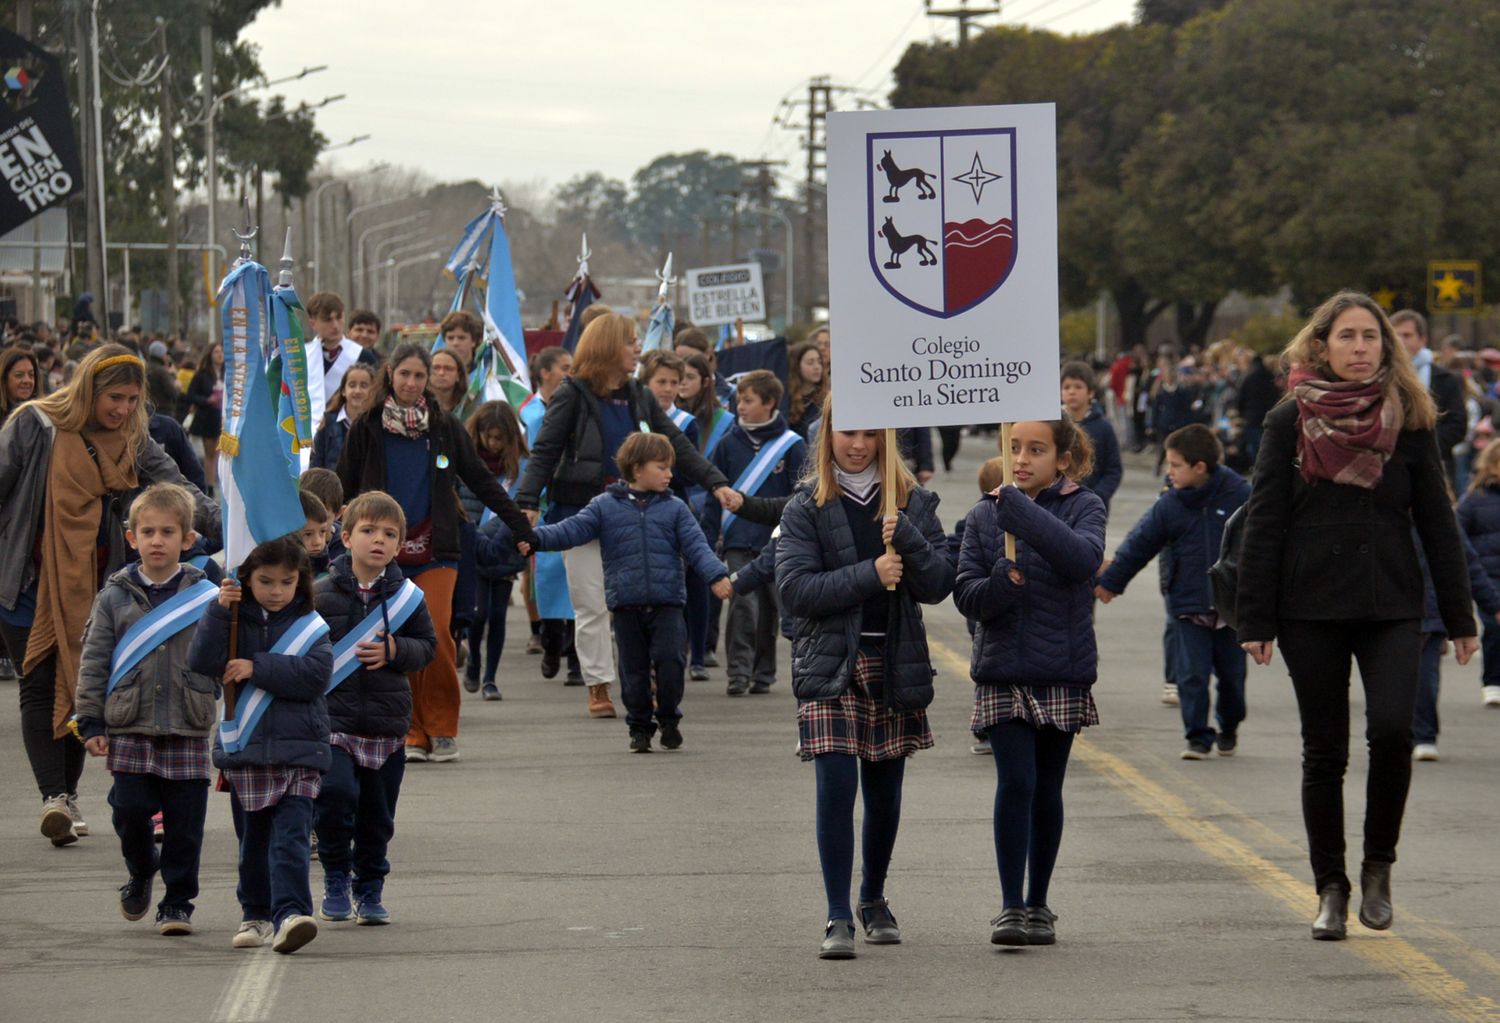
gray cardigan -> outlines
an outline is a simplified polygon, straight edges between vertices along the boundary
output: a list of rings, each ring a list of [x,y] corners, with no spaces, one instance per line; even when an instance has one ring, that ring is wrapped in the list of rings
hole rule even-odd
[[[34,406],[25,413],[13,415],[0,430],[0,605],[13,610],[19,597],[37,580],[32,554],[42,523],[51,450],[55,435],[55,425]],[[156,442],[146,438],[137,457],[137,472],[142,488],[158,481],[182,485],[194,495],[196,531],[215,542],[220,535],[219,506],[191,484],[182,474],[177,465]],[[111,522],[110,527],[109,560],[108,569],[115,570],[125,563],[127,554],[122,522]]]

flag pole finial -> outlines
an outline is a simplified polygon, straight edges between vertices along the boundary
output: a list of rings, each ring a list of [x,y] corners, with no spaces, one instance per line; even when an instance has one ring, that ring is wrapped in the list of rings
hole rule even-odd
[[[490,193],[490,201],[492,210],[503,220],[507,211],[499,186],[492,186]]]
[[[586,231],[582,236],[579,256],[576,258],[579,265],[579,276],[587,275],[589,271],[589,261],[592,254],[588,244]]]
[[[672,273],[673,252],[668,252],[663,268],[655,274],[660,283],[658,294],[658,301],[665,301],[670,287],[676,283],[677,279]]]
[[[291,244],[292,229],[289,225],[286,231],[284,249],[279,265],[278,285],[282,287],[291,287],[293,283],[293,270],[295,263],[292,255]]]
[[[231,229],[231,233],[240,241],[240,249],[239,260],[246,261],[253,259],[253,254],[251,243],[259,233],[259,227],[251,223],[248,200],[242,199],[241,203],[242,207],[244,226],[244,231]]]

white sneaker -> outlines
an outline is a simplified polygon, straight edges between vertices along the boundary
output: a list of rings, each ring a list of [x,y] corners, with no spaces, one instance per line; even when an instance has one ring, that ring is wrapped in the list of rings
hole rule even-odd
[[[1175,684],[1165,683],[1161,695],[1161,703],[1168,706],[1179,706],[1179,699],[1178,688]]]
[[[67,805],[67,795],[60,794],[47,798],[44,802],[39,826],[42,834],[49,839],[54,846],[61,847],[77,841],[78,835],[74,827],[72,817]]]
[[[1435,762],[1440,759],[1436,744],[1424,743],[1414,745],[1413,758],[1416,761]]]
[[[1483,705],[1489,707],[1500,707],[1500,685],[1484,686],[1481,692]]]
[[[260,920],[243,921],[232,940],[232,946],[238,949],[257,948],[272,940],[274,932],[273,926],[270,921]]]
[[[75,833],[81,837],[89,836],[88,825],[82,816],[78,804],[77,793],[66,796],[66,806],[70,815]]]
[[[975,755],[992,755],[993,751],[988,736],[977,733],[973,735],[974,741],[970,748],[971,753]]]
[[[314,918],[306,915],[294,915],[285,919],[276,932],[272,947],[273,951],[283,954],[291,954],[311,941],[317,936],[318,928]]]
[[[432,748],[427,758],[431,762],[440,763],[457,761],[460,757],[456,740],[451,737],[435,737],[431,738]]]
[[[425,762],[429,760],[429,755],[427,750],[423,747],[411,745],[405,746],[405,760],[408,762]]]

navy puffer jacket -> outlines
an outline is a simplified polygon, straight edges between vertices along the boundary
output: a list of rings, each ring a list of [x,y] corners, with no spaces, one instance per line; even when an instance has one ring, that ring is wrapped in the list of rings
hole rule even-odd
[[[436,636],[425,599],[393,634],[397,653],[382,669],[359,667],[327,697],[331,731],[364,736],[387,737],[406,735],[410,727],[413,700],[407,676],[426,667],[436,654]],[[392,562],[372,588],[373,598],[368,606],[361,599],[348,554],[334,560],[327,576],[317,582],[314,593],[317,610],[330,626],[330,641],[336,644],[357,627],[371,612],[380,610],[380,603],[392,601],[404,582],[400,569]]]
[[[1457,506],[1457,516],[1460,527],[1478,554],[1489,578],[1500,583],[1500,486],[1486,486],[1466,494]]]
[[[1097,651],[1093,622],[1093,578],[1103,560],[1106,512],[1102,501],[1092,492],[1063,477],[1031,500],[1014,485],[982,498],[967,516],[954,593],[957,608],[975,623],[970,675],[977,684],[1092,687],[1097,675]],[[1004,534],[1009,531],[1017,536],[1017,564],[1004,557]],[[1017,587],[1007,573],[1019,566],[1024,584]]]
[[[800,700],[835,700],[849,687],[859,646],[864,601],[885,592],[872,559],[860,560],[842,500],[834,500],[821,507],[814,502],[811,485],[801,485],[783,511],[776,555],[776,580],[783,607],[794,619],[792,675],[794,695]],[[938,604],[953,591],[954,568],[946,553],[946,539],[936,514],[938,495],[919,487],[910,492],[907,507],[900,515],[892,544],[903,559],[903,578],[897,589],[898,611],[896,642],[886,669],[885,700],[892,709],[906,711],[926,708],[933,698],[933,670],[919,603]]]
[[[221,768],[261,765],[305,767],[324,772],[332,765],[329,741],[330,724],[324,692],[332,674],[332,652],[327,636],[320,638],[304,656],[289,656],[270,652],[282,635],[309,610],[300,598],[278,612],[268,614],[256,603],[246,587],[240,606],[236,658],[251,659],[255,667],[249,683],[274,697],[244,750],[226,754],[215,730],[213,764]],[[228,661],[231,611],[214,602],[199,622],[189,653],[189,670],[220,679]],[[245,705],[241,690],[238,706]]]
[[[537,550],[565,550],[596,540],[600,541],[607,607],[612,610],[625,607],[683,606],[686,601],[683,561],[685,557],[700,577],[711,583],[728,576],[728,570],[714,555],[688,505],[669,492],[651,493],[642,506],[626,483],[614,483],[575,514],[558,523],[536,527]]]

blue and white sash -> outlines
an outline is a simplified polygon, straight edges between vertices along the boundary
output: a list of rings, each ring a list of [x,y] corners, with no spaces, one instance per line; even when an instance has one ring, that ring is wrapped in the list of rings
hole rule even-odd
[[[764,483],[782,457],[796,444],[802,442],[802,437],[788,428],[783,434],[764,446],[735,482],[733,489],[743,494],[755,495]],[[737,518],[736,513],[725,511],[721,523],[721,535],[726,534],[732,524]]]
[[[113,692],[119,682],[147,656],[173,636],[197,623],[205,607],[216,599],[220,588],[205,579],[180,592],[144,616],[127,629],[116,646],[106,690],[106,696]]]
[[[721,410],[722,413],[713,427],[704,446],[703,455],[705,459],[711,459],[715,450],[735,421],[735,417],[726,410]]]
[[[677,407],[673,407],[669,412],[669,417],[676,427],[681,431],[685,433],[691,423],[695,421],[695,417],[692,413],[684,409]]]
[[[205,571],[211,559],[208,555],[198,555],[189,560],[185,563],[201,571]]]
[[[273,699],[272,695],[247,682],[241,690],[237,718],[232,722],[223,720],[219,725],[219,737],[223,750],[227,753],[241,752],[248,744]],[[289,656],[302,656],[308,653],[317,641],[328,634],[329,626],[316,612],[312,612],[293,623],[269,652]]]
[[[384,617],[380,606],[376,606],[361,622],[333,647],[333,671],[325,694],[330,693],[362,666],[355,655],[358,644],[375,640],[389,621],[389,635],[400,629],[424,600],[423,592],[408,578],[403,583],[393,600],[386,604]]]

